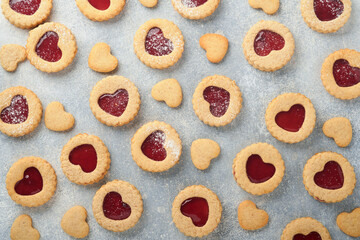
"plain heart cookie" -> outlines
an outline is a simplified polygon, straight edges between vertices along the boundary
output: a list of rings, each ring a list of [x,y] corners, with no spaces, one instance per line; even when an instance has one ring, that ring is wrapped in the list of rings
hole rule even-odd
[[[8,45],[3,45],[0,50],[0,61],[1,65],[5,70],[10,72],[15,71],[19,63],[25,60],[26,58],[26,52],[24,47],[16,44],[6,44]]]
[[[163,101],[170,107],[175,108],[179,106],[181,104],[182,100],[182,90],[180,85],[176,79],[165,79],[154,85],[152,89],[151,94],[154,99],[158,101]]]
[[[350,143],[352,139],[352,126],[350,120],[346,118],[342,117],[337,117],[326,121],[323,126],[323,131],[326,136],[330,138],[333,138],[336,144],[340,147],[347,147]]]
[[[20,215],[20,216],[16,218],[12,225],[10,232],[10,236],[11,240],[37,240],[41,237],[40,236],[39,232],[32,226],[32,220],[30,216],[26,215]]]
[[[261,8],[264,12],[270,15],[276,13],[279,8],[280,2],[280,0],[249,0],[249,5],[253,8],[257,9]]]
[[[210,33],[203,35],[200,39],[200,46],[207,52],[206,55],[209,61],[213,63],[219,63],[225,56],[227,52],[228,48],[228,39],[225,37],[221,35],[217,34],[211,34]]]
[[[65,112],[63,105],[59,102],[51,102],[47,107],[45,111],[45,124],[47,128],[53,131],[66,131],[72,128],[74,124],[75,120],[72,114]]]
[[[352,237],[360,237],[360,208],[356,208],[350,213],[344,212],[339,214],[336,221],[339,228],[346,234]]]
[[[118,65],[118,61],[116,57],[111,54],[111,51],[110,46],[105,43],[101,42],[94,45],[90,53],[88,60],[88,64],[91,69],[98,72],[105,73],[113,71]]]
[[[86,221],[87,216],[87,212],[85,208],[81,206],[74,206],[67,211],[63,217],[61,221],[61,226],[64,231],[69,235],[76,238],[83,238],[87,236],[89,232],[89,226],[87,222]]]
[[[158,0],[139,0],[142,5],[146,7],[151,8],[156,6],[158,2]]]
[[[241,227],[246,230],[256,230],[262,228],[267,225],[269,218],[269,217],[266,211],[257,208],[255,204],[251,201],[250,200],[246,200],[239,204],[238,209],[238,220]]]
[[[212,159],[217,158],[220,153],[220,148],[219,144],[214,141],[210,139],[198,139],[194,141],[193,142],[191,146],[191,155],[192,161],[195,167],[201,170],[204,170],[208,168]]]

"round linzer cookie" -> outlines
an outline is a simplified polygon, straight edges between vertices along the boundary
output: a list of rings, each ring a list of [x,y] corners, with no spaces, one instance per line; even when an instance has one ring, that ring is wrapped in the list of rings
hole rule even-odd
[[[217,8],[220,2],[220,0],[172,0],[172,4],[175,9],[182,17],[190,19],[194,19],[196,20],[205,18],[213,14]]]
[[[1,7],[4,15],[9,21],[11,23],[17,27],[25,29],[32,28],[42,23],[47,19],[50,14],[52,7],[52,0],[31,0],[33,1],[25,0],[1,0]]]
[[[38,69],[44,72],[57,72],[62,70],[68,66],[73,60],[75,56],[77,51],[77,47],[76,43],[75,38],[71,32],[67,27],[60,23],[48,22],[37,27],[29,32],[29,36],[27,40],[26,49],[27,57],[32,65],[33,65]]]
[[[318,32],[323,33],[328,33],[335,32],[341,28],[348,20],[351,14],[351,0],[301,0],[301,10],[303,18],[307,25],[312,29]]]
[[[195,90],[192,101],[194,111],[201,121],[208,125],[217,127],[226,125],[233,121],[239,113],[241,109],[242,105],[242,98],[241,93],[239,88],[233,80],[225,76],[217,75],[209,76],[203,79],[199,84]]]
[[[42,106],[40,101],[36,94],[30,90],[24,87],[18,86],[20,87],[12,87],[7,89],[0,93],[0,131],[9,136],[15,137],[19,137],[28,134],[34,130],[39,124],[41,120],[42,114]]]
[[[304,218],[299,218],[292,221],[285,227],[281,236],[281,240],[295,240],[312,239],[331,240],[331,237],[327,229],[318,221],[312,218],[308,217],[302,217]]]
[[[143,210],[143,203],[141,195],[137,188],[126,181],[114,180],[102,186],[96,193],[93,199],[92,206],[94,216],[99,225],[108,230],[116,232],[120,232],[125,231],[135,226],[142,214]]]
[[[187,236],[196,237],[202,237],[209,234],[217,227],[221,220],[222,211],[222,207],[221,203],[216,194],[209,189],[204,186],[200,185],[192,185],[182,190],[175,198],[173,202],[172,209],[172,217],[176,227],[184,234]]]
[[[32,156],[20,159],[12,165],[8,172],[6,176],[6,186],[9,196],[18,204],[28,207],[36,207],[45,204],[53,195],[55,191],[57,182],[57,178],[54,170],[50,164],[45,160],[41,158]]]
[[[284,175],[285,167],[283,159],[277,149],[271,145],[266,143],[256,143],[245,148],[237,154],[233,162],[233,174],[236,181],[245,191],[255,195],[263,195],[272,192],[281,182]]]
[[[182,149],[181,141],[178,134],[175,129],[170,126],[170,125],[163,122],[155,121],[148,123],[144,125],[136,132],[131,141],[131,151],[133,159],[139,167],[146,171],[155,172],[162,172],[167,170],[171,168],[176,164],[177,164],[181,155]]]
[[[76,0],[76,3],[80,11],[89,19],[93,21],[105,21],[115,17],[117,15],[122,11],[125,5],[126,1],[127,0],[101,0],[103,1],[95,0]]]
[[[167,68],[172,66],[181,58],[184,48],[184,41],[183,36],[179,28],[172,22],[168,20],[164,19],[151,19],[143,24],[137,31],[134,38],[134,49],[135,53],[140,60],[146,65],[152,68],[161,69]]]
[[[303,171],[303,182],[308,193],[318,201],[329,203],[339,202],[343,200],[353,193],[354,187],[355,189],[356,179],[354,169],[345,157],[340,154],[333,152],[322,152],[315,155],[307,161]]]
[[[115,127],[124,125],[128,123],[133,120],[139,111],[141,102],[139,93],[137,87],[128,79],[124,77],[120,76],[110,76],[103,79],[97,83],[91,92],[89,101],[90,103],[90,107],[95,117],[101,122],[106,125]]]
[[[110,154],[107,148],[104,144],[99,137],[93,135],[83,134],[78,134],[69,141],[63,148],[61,155],[61,166],[64,173],[67,178],[71,181],[77,184],[86,185],[94,183],[100,181],[106,174],[110,166]]]
[[[312,132],[315,126],[316,118],[316,113],[312,103],[308,98],[301,94],[297,93],[287,93],[280,95],[271,101],[267,108],[265,116],[266,124],[267,128],[272,135],[274,137],[280,141],[288,143],[296,143],[302,141],[308,137]]]
[[[360,53],[354,50],[346,49],[342,49],[331,54],[326,58],[322,66],[321,75],[322,82],[325,88],[329,93],[335,97],[340,99],[347,100],[356,98],[360,96]]]
[[[275,71],[285,66],[290,60],[294,52],[295,46],[294,39],[289,29],[285,26],[275,21],[266,21],[262,20],[250,28],[245,37],[242,44],[245,57],[252,66],[262,71]]]

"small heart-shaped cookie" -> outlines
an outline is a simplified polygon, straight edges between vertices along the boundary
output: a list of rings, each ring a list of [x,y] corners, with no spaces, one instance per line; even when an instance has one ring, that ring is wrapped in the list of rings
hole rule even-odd
[[[65,112],[63,105],[59,102],[51,102],[47,107],[45,111],[45,115],[44,120],[45,118],[45,124],[47,128],[53,131],[66,131],[72,128],[74,124],[75,120],[72,114]]]
[[[159,82],[155,85],[154,85],[152,89],[151,94],[154,99],[158,101],[165,101],[166,104],[170,107],[175,108],[179,106],[181,104],[182,100],[182,90],[180,85],[176,79],[166,79]]]
[[[246,200],[239,204],[238,209],[238,220],[241,227],[246,230],[256,230],[262,228],[267,225],[269,217],[266,211],[257,208],[255,204],[251,201],[250,200]]]
[[[158,2],[158,0],[139,0],[142,5],[146,7],[151,8],[156,6]]]
[[[323,127],[323,131],[326,136],[330,138],[333,138],[336,144],[340,147],[345,147],[349,145],[352,139],[352,128],[351,123],[348,118],[341,117],[337,117],[329,120],[324,123]]]
[[[360,208],[355,208],[351,213],[343,212],[339,214],[336,221],[339,228],[346,234],[352,237],[360,237]]]
[[[217,34],[211,34],[210,33],[203,35],[200,39],[200,46],[207,52],[206,55],[209,61],[213,63],[219,63],[225,56],[227,52],[228,48],[228,39],[225,37],[221,35]]]
[[[25,60],[26,58],[26,52],[24,47],[16,44],[6,44],[8,45],[3,45],[0,50],[0,62],[2,66],[5,70],[10,72],[15,71],[19,63]]]
[[[86,221],[87,216],[87,212],[85,208],[81,206],[75,206],[71,208],[64,214],[64,215],[61,221],[61,226],[64,231],[69,235],[76,238],[83,238],[87,236],[89,232],[89,226],[87,222]]]
[[[91,69],[98,72],[105,73],[113,71],[117,66],[118,62],[117,58],[112,55],[111,52],[110,46],[105,43],[101,42],[94,45],[90,53],[88,60],[88,64]]]
[[[248,0],[249,4],[252,8],[258,9],[260,8],[266,13],[270,15],[276,13],[279,8],[280,2],[280,0]]]
[[[192,161],[195,167],[201,170],[204,170],[208,168],[212,159],[216,158],[220,153],[220,148],[219,144],[214,141],[210,139],[198,139],[194,141],[193,142],[191,146],[191,155]]]
[[[20,216],[16,218],[12,225],[10,232],[10,236],[11,240],[37,240],[41,237],[39,233],[36,229],[32,227],[32,220],[30,216],[26,215],[20,215]]]

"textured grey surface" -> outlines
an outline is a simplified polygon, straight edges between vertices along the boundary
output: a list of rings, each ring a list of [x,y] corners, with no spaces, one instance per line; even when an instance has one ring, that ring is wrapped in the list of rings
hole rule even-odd
[[[353,11],[348,23],[336,33],[323,35],[307,27],[301,16],[299,1],[282,0],[279,12],[270,17],[261,11],[252,9],[246,1],[228,0],[222,2],[214,14],[205,20],[193,21],[182,18],[172,7],[170,0],[161,0],[155,9],[147,9],[136,0],[128,0],[122,14],[107,22],[92,22],[80,13],[74,1],[64,1],[55,0],[51,16],[48,20],[62,23],[71,29],[77,40],[78,52],[74,61],[69,67],[59,73],[47,74],[37,70],[27,61],[21,64],[15,73],[9,73],[0,68],[0,92],[11,86],[25,86],[34,91],[42,101],[44,107],[52,101],[60,101],[76,120],[75,129],[65,133],[55,133],[46,128],[43,121],[35,131],[27,136],[16,139],[0,134],[0,239],[8,239],[12,222],[19,214],[29,214],[43,239],[71,239],[61,230],[60,221],[64,213],[74,205],[82,205],[87,209],[90,232],[88,239],[183,239],[184,235],[177,230],[171,220],[171,204],[178,192],[189,185],[202,184],[214,191],[219,197],[223,206],[223,214],[221,224],[207,239],[278,239],[287,223],[298,217],[310,216],[322,222],[329,230],[334,239],[352,239],[341,232],[336,225],[336,217],[339,212],[352,210],[360,205],[360,192],[358,183],[353,194],[340,203],[328,204],[317,202],[306,191],[302,182],[302,170],[305,163],[313,154],[323,151],[333,151],[343,154],[355,168],[356,175],[360,177],[360,162],[358,158],[360,143],[358,134],[360,126],[359,100],[343,101],[335,98],[326,92],[320,80],[320,71],[323,60],[332,52],[344,48],[360,50],[360,2],[353,0]],[[96,120],[90,110],[88,102],[90,91],[97,81],[110,74],[95,73],[87,67],[87,57],[93,45],[102,40],[110,45],[113,53],[119,60],[119,68],[113,73],[127,77],[135,83],[140,91],[142,102],[138,116],[128,125],[118,128],[107,127]],[[235,156],[241,149],[255,142],[266,142],[275,146],[282,154],[286,167],[284,179],[275,192],[262,196],[252,196],[241,189],[236,183],[232,175],[232,163]],[[279,21],[288,27],[294,35],[296,46],[295,53],[290,63],[282,69],[274,73],[261,72],[249,65],[243,56],[241,44],[246,33],[251,26],[262,19]],[[92,216],[91,203],[95,192],[103,183],[115,179],[127,180],[139,188],[144,200],[144,212],[139,222],[134,228],[123,233],[114,233],[101,228]],[[169,123],[178,131],[183,143],[183,153],[179,164],[167,172],[155,174],[142,171],[132,159],[130,151],[130,139],[140,126],[151,120],[160,120]],[[303,142],[291,145],[280,142],[273,138],[266,129],[264,115],[268,103],[275,97],[283,92],[300,92],[311,99],[317,112],[317,122],[313,133]],[[57,173],[58,183],[55,195],[47,204],[36,208],[25,208],[14,203],[8,195],[5,186],[5,175],[12,164],[20,158],[32,155],[42,157],[51,163]],[[60,151],[69,138],[79,133],[86,133],[98,135],[109,148],[112,161],[109,173],[100,183],[89,186],[80,186],[72,183],[65,178],[60,166]],[[174,22],[182,31],[186,41],[184,54],[176,65],[166,70],[154,70],[143,65],[134,54],[132,45],[135,32],[140,25],[151,18],[165,18]],[[237,118],[228,126],[217,128],[207,126],[196,117],[192,108],[191,99],[196,86],[202,78],[214,74],[226,75],[236,81],[243,94],[243,107]],[[263,229],[253,232],[248,232],[241,229],[237,221],[237,205],[246,198],[252,200],[261,208],[266,210],[270,216],[269,224]],[[221,145],[221,154],[206,171],[199,171],[193,165],[190,158],[190,144],[196,138],[211,138]],[[348,148],[340,149],[333,141],[322,134],[321,125],[328,119],[337,116],[346,116],[352,121],[354,132],[353,142]],[[184,97],[182,105],[176,109],[170,109],[163,103],[157,102],[151,98],[150,92],[153,85],[164,78],[177,78],[183,89]],[[222,63],[216,65],[209,63],[198,43],[199,37],[208,32],[223,33],[230,41],[229,51]],[[0,45],[11,43],[25,45],[28,31],[16,28],[0,15]]]

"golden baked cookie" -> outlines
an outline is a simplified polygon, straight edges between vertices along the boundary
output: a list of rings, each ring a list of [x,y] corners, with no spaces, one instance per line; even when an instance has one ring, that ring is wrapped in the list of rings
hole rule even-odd
[[[116,57],[112,55],[110,49],[111,51],[110,46],[103,42],[99,42],[94,45],[89,55],[88,62],[89,67],[93,70],[98,72],[105,73],[115,70],[118,65],[118,61]]]
[[[360,96],[360,53],[354,50],[346,49],[342,49],[331,54],[326,58],[322,66],[321,75],[322,82],[325,88],[329,93],[335,97],[340,99],[347,100],[356,98]]]
[[[125,5],[126,1],[127,0],[101,0],[103,1],[95,0],[76,0],[76,3],[80,11],[89,19],[93,21],[105,21],[115,17],[117,15],[122,11]]]
[[[210,139],[198,139],[194,141],[193,140],[191,147],[191,158],[193,163],[196,168],[200,170],[204,170],[208,168],[210,165],[211,160],[217,157],[220,153],[220,147],[218,143]]]
[[[118,180],[114,180],[107,183],[100,188],[96,193],[93,199],[92,206],[94,216],[99,225],[108,230],[116,232],[120,232],[125,231],[135,226],[142,214],[143,210],[143,203],[141,195],[137,188],[128,182]]]
[[[267,71],[271,72],[282,68],[289,62],[294,52],[295,46],[294,39],[289,29],[282,24],[275,21],[266,21],[262,20],[251,27],[244,38],[242,46],[245,57],[252,66],[262,71]]]
[[[331,240],[331,237],[327,229],[318,221],[312,218],[308,217],[302,217],[304,218],[299,218],[292,221],[285,227],[281,236],[281,240],[300,240],[305,239],[307,238],[312,239]]]
[[[213,14],[217,8],[220,3],[220,0],[172,0],[172,4],[175,9],[182,17],[190,19],[194,19],[196,20],[205,18]]]
[[[166,79],[159,82],[155,85],[153,87],[151,92],[151,96],[156,100],[159,101],[163,101],[170,107],[175,108],[179,106],[181,104],[183,95],[182,94],[182,89],[178,81],[177,80],[172,78],[173,79]]]
[[[269,216],[266,211],[257,208],[255,204],[251,201],[250,200],[246,200],[246,201],[241,202],[238,207],[238,220],[241,227],[246,230],[257,230],[262,228],[266,226],[268,222],[269,218]]]
[[[321,33],[328,33],[335,32],[341,28],[348,20],[351,14],[351,0],[301,0],[301,12],[304,20],[309,27],[314,30]]]
[[[156,6],[158,2],[158,0],[139,0],[142,5],[146,7],[151,8]]]
[[[37,229],[35,229],[32,225],[32,220],[30,216],[28,215],[19,215],[14,221],[11,228],[10,232],[10,236],[11,240],[38,240],[40,239],[40,235]]]
[[[184,48],[184,41],[183,36],[179,28],[172,22],[168,20],[164,19],[151,19],[143,24],[137,31],[134,38],[134,49],[135,53],[140,60],[146,65],[152,68],[161,69],[167,68],[172,66],[181,58]]]
[[[142,126],[134,135],[131,141],[131,151],[133,159],[140,168],[146,171],[155,172],[162,172],[167,170],[171,168],[178,163],[181,155],[182,149],[181,141],[178,134],[175,129],[170,126],[170,125],[163,122],[153,121],[154,122],[149,122]]]
[[[30,207],[36,207],[45,204],[53,195],[56,189],[57,179],[55,172],[51,165],[45,160],[41,158],[32,156],[22,158],[15,162],[9,170],[6,176],[6,187],[9,195],[14,202],[23,206]]]
[[[26,52],[24,47],[20,45],[14,44],[6,44],[8,45],[3,45],[0,50],[0,63],[3,68],[7,71],[11,72],[15,71],[19,63],[25,60],[26,58]]]
[[[350,236],[355,238],[360,237],[360,208],[355,208],[351,213],[343,212],[338,215],[336,220],[337,224],[341,231]]]
[[[271,145],[266,143],[257,143],[246,147],[238,153],[233,162],[233,174],[238,185],[248,192],[255,195],[262,195],[274,191],[281,182],[284,175],[285,167],[283,159],[277,149]]]
[[[47,107],[46,107],[44,119],[46,127],[50,130],[55,131],[66,131],[72,128],[75,122],[75,120],[72,114],[65,112],[63,105],[59,102],[53,102],[49,103]]]
[[[329,203],[339,202],[343,200],[353,193],[354,187],[355,189],[356,179],[354,169],[345,157],[335,152],[322,152],[316,154],[307,161],[303,171],[303,182],[308,193],[318,201]]]
[[[106,174],[110,166],[111,159],[110,158],[110,154],[107,148],[104,144],[99,137],[93,135],[83,134],[79,134],[70,139],[70,140],[63,148],[61,154],[61,166],[64,173],[67,178],[71,181],[77,184],[84,185],[92,184],[101,180]]]
[[[260,8],[261,9],[267,14],[271,15],[276,13],[279,8],[280,4],[280,0],[248,0],[249,5],[253,8],[258,9]]]
[[[32,65],[33,65],[38,69],[44,72],[48,72],[48,73],[61,71],[69,65],[73,60],[75,56],[77,51],[77,47],[76,43],[75,38],[71,32],[67,27],[60,23],[48,22],[37,27],[29,32],[29,36],[27,40],[26,49],[27,57]]]
[[[265,116],[266,124],[267,128],[273,137],[274,137],[280,141],[288,143],[296,143],[302,141],[308,137],[312,132],[315,126],[316,118],[316,113],[312,103],[308,98],[301,94],[297,93],[286,93],[278,96],[270,102],[267,108]]]
[[[225,76],[217,75],[213,75],[205,78],[200,82],[195,90],[192,101],[194,111],[201,121],[208,125],[217,127],[226,125],[233,121],[239,113],[241,109],[242,105],[242,98],[241,93],[239,88],[233,80]]]
[[[0,93],[0,131],[9,136],[14,137],[18,137],[26,135],[33,131],[39,124],[41,120],[42,114],[42,106],[40,101],[38,97],[30,90],[24,87],[19,86],[9,88]]]
[[[221,35],[208,33],[208,34],[203,35],[200,39],[199,44],[200,42],[200,47],[204,49],[206,51],[206,55],[208,60],[213,63],[219,63],[225,56],[227,52],[229,43],[227,38]]]
[[[42,23],[47,19],[50,14],[52,7],[52,0],[9,0],[2,0],[1,5],[2,11],[6,19],[11,23],[17,27],[25,29],[32,28]]]
[[[61,222],[61,226],[64,232],[65,232],[69,235],[75,238],[83,238],[87,236],[89,232],[89,226],[87,222],[86,221],[87,216],[87,212],[85,208],[81,206],[74,206],[67,211],[62,218]]]
[[[141,102],[139,93],[137,87],[128,79],[124,77],[120,76],[114,75],[105,78],[98,82],[94,87],[91,92],[89,101],[90,103],[90,107],[94,115],[100,122],[109,126],[118,127],[126,124],[133,120],[136,116],[140,108],[140,104]]]
[[[221,220],[222,210],[221,203],[216,194],[209,189],[204,186],[200,185],[193,185],[187,187],[180,192],[175,198],[172,205],[172,217],[176,227],[184,234],[187,236],[196,237],[202,237],[209,234],[217,227]]]
[[[336,144],[340,147],[346,147],[351,143],[352,137],[352,128],[350,120],[346,118],[342,117],[336,117],[326,121],[323,126],[323,131],[326,136],[330,138],[333,138]]]

